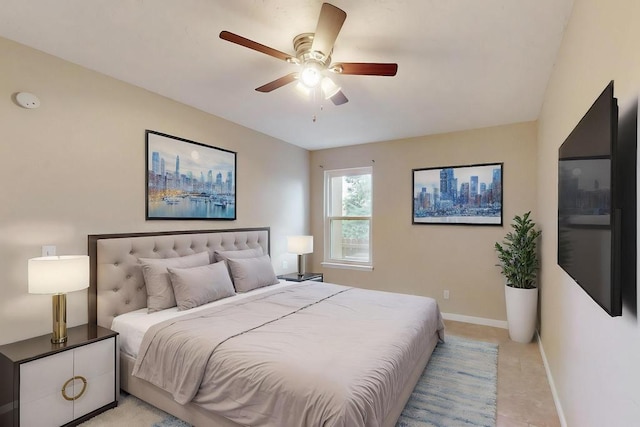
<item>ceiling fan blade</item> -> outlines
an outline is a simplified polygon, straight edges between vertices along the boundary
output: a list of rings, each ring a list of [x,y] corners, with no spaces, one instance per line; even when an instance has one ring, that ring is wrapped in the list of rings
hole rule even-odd
[[[331,53],[336,39],[346,18],[346,12],[328,3],[323,3],[313,40],[311,50],[321,52],[328,57]]]
[[[251,40],[233,33],[226,31],[222,31],[219,36],[222,39],[271,56],[285,61],[290,61],[293,59],[292,55],[287,54],[278,50],[274,49]]]
[[[337,63],[331,65],[329,69],[339,74],[352,75],[364,75],[387,76],[396,76],[398,65],[394,63]]]
[[[298,73],[291,73],[255,89],[257,91],[265,93],[270,92],[294,81],[298,79]]]
[[[330,98],[333,103],[337,106],[344,104],[348,102],[348,100],[342,91],[340,91]]]

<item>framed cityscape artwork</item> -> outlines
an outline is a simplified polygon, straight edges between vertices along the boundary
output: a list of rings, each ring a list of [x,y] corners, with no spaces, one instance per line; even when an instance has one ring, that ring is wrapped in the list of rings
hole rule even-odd
[[[413,169],[412,193],[412,224],[456,224],[479,225],[502,225],[502,189],[503,163],[498,163]]]
[[[228,150],[153,131],[146,130],[146,220],[236,220],[236,153]]]

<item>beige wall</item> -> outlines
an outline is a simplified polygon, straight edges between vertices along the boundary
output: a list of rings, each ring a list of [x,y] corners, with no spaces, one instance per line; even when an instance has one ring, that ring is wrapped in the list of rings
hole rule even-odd
[[[640,85],[640,55],[637,48],[640,43],[640,3],[636,0],[575,0],[573,11],[547,91],[539,122],[538,183],[538,216],[544,233],[542,267],[542,318],[541,333],[543,346],[553,378],[565,424],[571,426],[637,426],[640,419],[640,330],[637,317],[624,307],[622,317],[611,318],[572,280],[557,265],[557,149],[610,79],[615,81],[615,92],[623,116],[631,102],[635,102]]]
[[[321,238],[316,239],[313,265],[314,271],[323,271],[327,281],[376,289],[436,297],[443,312],[454,314],[502,321],[506,319],[504,300],[503,280],[496,265],[497,259],[492,245],[504,236],[514,215],[535,209],[536,126],[533,122],[455,133],[315,151],[311,152],[311,218],[313,235],[323,236],[323,176],[325,170],[373,165],[373,239],[372,243],[374,270],[370,272],[321,268],[323,248]],[[504,162],[504,193],[503,226],[412,225],[412,169],[418,168],[475,164]],[[450,290],[450,299],[445,301],[442,297],[445,289]]]
[[[286,235],[309,232],[309,152],[181,104],[4,39],[0,39],[0,282],[0,344],[51,332],[51,297],[27,294],[27,259],[41,255],[41,244],[57,245],[57,254],[87,254],[87,234],[143,231],[270,226],[272,233],[272,257],[278,274],[283,260],[288,260],[291,272],[295,267],[295,257],[286,253]],[[145,129],[151,129],[237,152],[237,221],[145,221]],[[86,290],[68,295],[68,323],[74,325],[86,322]],[[18,107],[11,96],[20,91],[34,92],[43,103],[39,109],[29,110]]]
[[[634,101],[640,88],[640,55],[636,49],[640,38],[640,3],[634,0],[577,0],[545,97],[539,124],[527,123],[463,132],[319,151],[311,153],[151,93],[0,38],[0,196],[0,344],[50,331],[50,297],[27,294],[26,259],[39,255],[41,244],[57,244],[59,254],[86,253],[86,234],[155,230],[272,226],[274,264],[278,270],[283,259],[295,267],[295,259],[286,254],[285,235],[310,231],[317,236],[312,270],[324,272],[328,281],[436,297],[444,312],[489,319],[505,320],[503,289],[492,246],[503,236],[513,215],[534,209],[534,219],[543,230],[541,283],[542,341],[559,401],[562,423],[572,426],[635,425],[640,417],[639,385],[640,335],[638,320],[625,309],[622,317],[610,318],[556,265],[557,149],[608,80],[614,79],[621,108]],[[238,151],[238,220],[233,222],[144,221],[144,132],[147,128]],[[411,172],[412,168],[479,163],[504,162],[504,227],[411,225]],[[323,170],[370,165],[374,166],[373,272],[360,272],[321,268]],[[86,291],[69,294],[69,324],[86,322]],[[33,91],[43,100],[39,110],[19,109],[10,97],[17,91]],[[451,290],[451,300],[442,300],[443,289]]]

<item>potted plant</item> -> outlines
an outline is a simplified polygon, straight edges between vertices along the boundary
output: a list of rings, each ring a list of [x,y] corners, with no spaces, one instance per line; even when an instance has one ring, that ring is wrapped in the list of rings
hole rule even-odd
[[[535,224],[530,218],[530,211],[521,216],[516,215],[511,226],[513,230],[507,233],[502,244],[495,242],[495,249],[498,256],[501,273],[506,277],[505,292],[508,325],[510,338],[515,341],[527,343],[532,340],[536,325],[538,291],[536,284],[537,272],[539,265],[536,247],[536,242],[542,231],[535,230]]]

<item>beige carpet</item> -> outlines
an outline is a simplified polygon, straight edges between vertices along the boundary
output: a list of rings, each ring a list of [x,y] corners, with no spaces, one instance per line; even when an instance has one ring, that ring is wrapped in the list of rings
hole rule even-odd
[[[167,417],[166,413],[145,403],[133,396],[127,395],[126,397],[122,396],[117,407],[109,410],[81,424],[82,427],[113,427],[117,426],[130,427],[138,427],[142,426],[147,427],[160,423]]]

